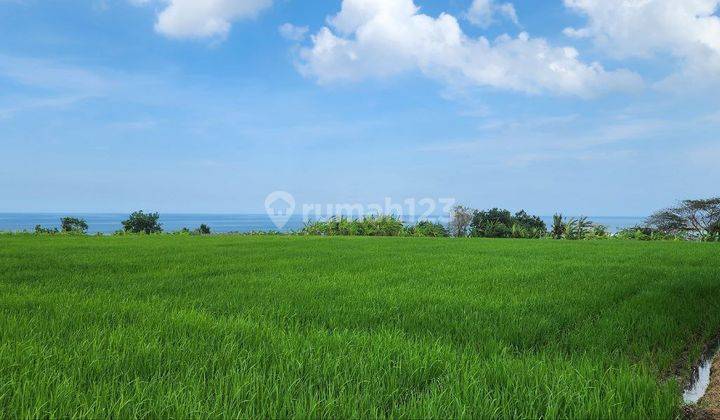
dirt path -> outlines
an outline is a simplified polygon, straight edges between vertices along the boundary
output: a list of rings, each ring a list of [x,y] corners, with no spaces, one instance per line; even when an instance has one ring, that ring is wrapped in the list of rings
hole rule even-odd
[[[699,401],[697,405],[689,407],[687,411],[688,418],[706,420],[704,419],[720,420],[720,353],[715,358],[712,365],[711,372],[710,383],[707,391],[704,397]]]

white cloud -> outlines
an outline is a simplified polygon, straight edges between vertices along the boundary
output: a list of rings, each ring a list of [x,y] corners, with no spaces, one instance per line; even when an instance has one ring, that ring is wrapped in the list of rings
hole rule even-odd
[[[307,33],[309,32],[309,28],[306,26],[296,26],[290,23],[285,23],[279,27],[279,31],[282,37],[288,40],[293,41],[303,41],[306,37]]]
[[[472,38],[464,33],[455,17],[444,13],[437,18],[422,14],[412,0],[344,0],[340,13],[327,19],[328,25],[312,36],[312,45],[300,50],[299,70],[305,75],[317,79],[319,83],[328,83],[386,77],[417,70],[427,76],[451,85],[498,88],[530,93],[549,93],[565,95],[591,96],[601,91],[634,88],[641,84],[640,77],[628,71],[607,71],[598,63],[585,63],[580,61],[578,52],[574,48],[552,46],[542,38],[531,38],[525,32],[516,37],[504,35],[492,41],[484,37]]]
[[[163,0],[167,5],[158,15],[155,27],[156,31],[166,36],[174,38],[190,38],[225,37],[230,31],[233,21],[255,17],[261,11],[272,5],[272,0]],[[153,0],[130,0],[132,4],[140,5],[149,3]]]
[[[649,58],[659,54],[670,54],[682,61],[682,71],[668,80],[670,84],[709,76],[716,78],[720,73],[720,18],[715,14],[720,4],[719,0],[564,0],[565,6],[589,18],[586,26],[580,29],[568,28],[564,31],[567,36],[592,38],[596,44],[612,56],[619,58],[636,57]]]
[[[507,3],[499,4],[493,0],[474,0],[466,14],[466,18],[473,24],[485,28],[491,26],[494,22],[494,16],[498,13],[519,26],[519,22],[515,8],[512,3]]]

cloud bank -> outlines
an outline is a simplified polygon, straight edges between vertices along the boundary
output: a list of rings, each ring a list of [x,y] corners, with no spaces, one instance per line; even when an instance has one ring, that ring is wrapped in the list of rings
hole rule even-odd
[[[720,5],[720,0],[564,0],[565,6],[587,17],[588,21],[586,27],[576,28],[567,28],[563,31],[568,37],[589,38],[610,56],[621,59],[630,57],[649,58],[660,55],[671,55],[680,61],[681,71],[665,82],[696,81],[705,78],[720,80],[720,17],[716,14]]]
[[[580,60],[578,51],[570,47],[555,47],[542,38],[532,38],[524,32],[515,37],[505,35],[493,40],[482,37],[474,38],[465,34],[454,16],[444,13],[437,17],[422,14],[412,0],[343,0],[340,12],[327,19],[328,25],[312,36],[311,45],[301,49],[298,67],[302,74],[324,84],[339,82],[354,82],[369,78],[381,78],[416,71],[446,84],[503,89],[533,94],[544,93],[590,97],[604,91],[632,89],[642,83],[638,75],[626,70],[610,71],[598,63],[586,63]]]

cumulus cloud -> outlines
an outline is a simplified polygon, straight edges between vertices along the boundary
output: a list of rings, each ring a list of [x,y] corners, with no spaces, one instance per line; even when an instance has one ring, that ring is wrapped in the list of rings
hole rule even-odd
[[[499,4],[493,0],[474,0],[471,5],[466,14],[466,18],[474,25],[484,28],[491,26],[494,22],[494,16],[498,14],[508,19],[519,26],[519,22],[515,8],[512,3],[507,3]]]
[[[563,32],[568,36],[590,38],[609,54],[618,58],[636,57],[649,58],[659,54],[669,54],[681,60],[683,69],[681,73],[670,77],[669,82],[694,76],[713,77],[717,79],[720,74],[720,17],[716,14],[720,5],[720,0],[563,0],[567,7],[587,17],[588,21],[586,26],[581,28],[568,28]]]
[[[437,17],[422,14],[412,0],[343,0],[341,10],[337,15],[328,18],[328,25],[312,36],[312,44],[300,50],[299,71],[323,84],[344,81],[357,81],[368,78],[388,77],[416,70],[427,76],[451,85],[498,88],[529,93],[548,93],[589,97],[606,90],[635,88],[642,83],[638,76],[626,70],[608,71],[599,64],[582,62],[577,51],[569,47],[554,47],[542,38],[532,38],[524,32],[515,37],[504,35],[492,41],[484,37],[472,38],[464,33],[455,17],[444,13]]]
[[[225,37],[229,32],[234,21],[242,19],[253,18],[261,11],[272,5],[272,0],[162,0],[167,6],[159,13],[155,27],[156,31],[166,36],[174,38],[190,38]],[[138,5],[150,3],[152,0],[129,0],[133,3]]]

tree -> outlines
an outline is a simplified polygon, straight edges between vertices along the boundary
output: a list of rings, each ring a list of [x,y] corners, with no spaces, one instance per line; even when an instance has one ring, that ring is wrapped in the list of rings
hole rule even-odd
[[[539,217],[530,215],[523,210],[517,212],[513,215],[509,210],[495,208],[485,211],[475,211],[471,225],[471,236],[491,238],[537,238],[544,237],[547,233],[547,229],[545,224]]]
[[[523,210],[521,210],[513,215],[513,222],[518,225],[528,230],[545,231],[543,232],[547,233],[547,227],[544,221],[537,216],[530,215]]]
[[[594,224],[585,217],[581,217],[577,219],[571,217],[564,225],[564,231],[563,238],[570,240],[577,240],[584,239],[589,234],[593,231]]]
[[[53,235],[59,233],[57,229],[58,228],[45,228],[38,224],[38,225],[35,226],[35,234],[40,234]]]
[[[159,217],[159,213],[148,213],[146,214],[142,211],[136,211],[130,215],[128,219],[122,222],[125,232],[134,233],[142,233],[149,234],[162,232],[162,225],[158,223]]]
[[[440,223],[434,223],[430,221],[419,221],[416,225],[408,227],[407,230],[408,235],[412,236],[429,237],[445,237],[449,236],[448,230]]]
[[[698,200],[683,200],[678,206],[665,209],[657,212],[651,216],[646,220],[646,224],[666,234],[687,234],[700,239],[705,239],[714,238],[720,235],[720,196],[715,198]]]
[[[202,235],[210,235],[211,233],[211,228],[205,224],[201,224],[197,230],[196,231],[197,234]]]
[[[85,234],[88,228],[88,225],[84,219],[77,218],[71,217],[65,217],[61,219],[61,228],[62,232],[68,232],[80,233]]]
[[[553,217],[553,224],[551,230],[551,234],[554,239],[562,239],[565,232],[565,225],[562,214],[555,214]]]
[[[468,236],[470,225],[473,219],[472,209],[457,204],[452,210],[451,220],[449,224],[449,230],[451,235],[457,237],[464,237]]]
[[[512,232],[512,214],[507,210],[495,208],[485,211],[478,210],[474,212],[471,224],[471,236],[477,237],[496,238],[500,238],[509,237]]]

